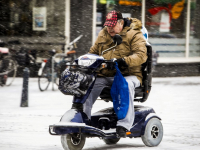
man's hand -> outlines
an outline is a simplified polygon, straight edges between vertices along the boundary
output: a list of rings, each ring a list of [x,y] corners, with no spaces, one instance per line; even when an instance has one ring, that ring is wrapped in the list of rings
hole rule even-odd
[[[125,61],[124,58],[119,58],[121,59],[112,58],[114,59],[111,59],[114,63],[109,63],[107,67],[109,69],[115,69],[114,64],[115,66],[115,61],[116,63],[117,61],[118,67],[121,71],[124,71],[128,66]]]
[[[115,58],[114,57],[113,62],[117,62],[118,64],[118,66],[121,71],[126,70],[124,69],[128,67],[128,66],[125,61],[124,58],[120,58],[118,59]]]

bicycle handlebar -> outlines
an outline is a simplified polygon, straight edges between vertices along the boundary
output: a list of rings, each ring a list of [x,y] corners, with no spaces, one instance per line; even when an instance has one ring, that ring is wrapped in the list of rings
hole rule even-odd
[[[77,42],[83,35],[81,35],[79,36],[71,42],[69,43],[69,47],[70,46]]]
[[[57,53],[52,57],[63,56],[63,57],[68,55],[65,54],[63,53]]]

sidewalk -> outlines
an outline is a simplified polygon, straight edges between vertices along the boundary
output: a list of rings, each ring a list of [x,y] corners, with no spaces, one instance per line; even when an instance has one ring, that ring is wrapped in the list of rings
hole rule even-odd
[[[72,96],[63,95],[59,90],[52,91],[50,85],[48,91],[40,92],[37,83],[37,78],[30,78],[29,83],[29,107],[20,107],[21,96],[22,92],[22,78],[17,78],[10,87],[0,87],[0,150],[63,150],[60,141],[60,136],[51,136],[48,132],[48,125],[59,122],[60,118],[67,110],[71,108],[72,100]],[[177,78],[153,78],[152,90],[148,100],[143,104],[139,103],[135,103],[135,105],[143,105],[153,107],[158,115],[161,117],[164,129],[164,135],[163,140],[159,146],[152,149],[163,150],[181,150],[186,149],[199,150],[200,148],[200,91],[200,77],[179,77]],[[103,141],[98,138],[87,138],[86,143],[83,150],[103,150],[107,149],[112,150],[131,150],[136,148],[142,150],[151,149],[144,145],[140,138],[127,139],[121,139],[117,145],[106,145]],[[94,112],[104,108],[112,106],[111,102],[107,103],[103,101],[98,101],[94,104],[93,111]]]

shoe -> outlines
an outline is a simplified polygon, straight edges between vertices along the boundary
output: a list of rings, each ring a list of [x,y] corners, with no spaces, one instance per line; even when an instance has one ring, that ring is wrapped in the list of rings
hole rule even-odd
[[[125,128],[121,126],[117,126],[116,131],[116,133],[119,137],[126,138],[126,132],[129,131]]]

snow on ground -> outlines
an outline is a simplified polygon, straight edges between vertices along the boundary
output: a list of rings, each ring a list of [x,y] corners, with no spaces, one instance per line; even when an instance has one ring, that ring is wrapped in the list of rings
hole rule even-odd
[[[0,87],[0,150],[63,150],[60,141],[60,136],[53,136],[48,133],[48,126],[55,123],[59,122],[60,117],[69,109],[71,108],[72,97],[64,95],[57,90],[53,91],[51,89],[51,84],[48,90],[40,93],[37,82],[37,78],[30,78],[29,83],[29,107],[20,107],[21,96],[22,92],[22,78],[17,78],[11,86],[7,87]],[[153,78],[153,86],[148,101],[139,105],[143,105],[153,107],[156,112],[162,119],[164,130],[164,136],[162,142],[158,147],[154,147],[153,149],[161,150],[186,150],[190,149],[195,150],[200,150],[200,77],[177,77],[175,78]],[[152,149],[145,146],[140,138],[127,139],[122,139],[115,145],[106,145],[103,141],[98,138],[87,138],[86,143],[83,149],[86,150],[130,150],[134,149],[143,150]],[[99,100],[95,104],[93,108],[93,112],[97,111],[106,107],[112,106],[111,102],[107,103]],[[138,105],[140,103],[134,103]]]

